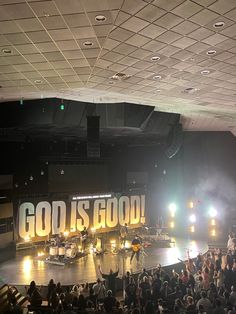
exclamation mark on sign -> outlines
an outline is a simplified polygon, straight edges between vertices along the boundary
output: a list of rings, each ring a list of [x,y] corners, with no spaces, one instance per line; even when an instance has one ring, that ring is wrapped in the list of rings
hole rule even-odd
[[[143,224],[145,224],[145,195],[141,195],[141,217],[140,222]]]

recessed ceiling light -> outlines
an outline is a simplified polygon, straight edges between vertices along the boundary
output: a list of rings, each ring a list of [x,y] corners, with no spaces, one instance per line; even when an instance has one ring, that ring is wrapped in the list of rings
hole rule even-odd
[[[50,17],[50,14],[48,12],[44,12],[44,17]]]
[[[114,82],[112,81],[108,81],[109,86],[110,85],[114,84]]]
[[[197,91],[198,89],[191,87],[187,88],[182,92],[186,93],[191,94]]]
[[[152,58],[151,56],[151,61],[159,61],[160,59],[160,57],[158,56],[153,56]]]
[[[89,41],[85,41],[83,44],[84,46],[89,47],[93,46],[93,43]]]
[[[163,77],[160,75],[156,75],[152,77],[154,78],[152,79],[159,80]]]
[[[201,73],[203,75],[207,75],[211,72],[208,70],[202,70]]]
[[[40,79],[36,80],[33,82],[36,84],[41,84],[42,82],[42,80],[38,80]]]
[[[160,93],[161,91],[162,90],[159,89],[155,90],[155,93]]]
[[[107,18],[105,16],[101,15],[97,15],[96,17],[95,15],[95,20],[98,22],[104,22]]]
[[[217,22],[213,25],[215,28],[220,28],[224,26],[225,26],[225,22],[221,21]]]
[[[216,54],[216,50],[208,50],[206,54],[208,55],[212,55]]]
[[[2,51],[4,54],[11,54],[12,52],[13,51],[7,48],[3,48]]]

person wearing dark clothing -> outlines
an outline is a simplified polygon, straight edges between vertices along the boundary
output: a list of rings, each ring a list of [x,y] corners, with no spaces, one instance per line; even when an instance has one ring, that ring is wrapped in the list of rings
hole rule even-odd
[[[126,303],[128,307],[129,310],[132,304],[133,304],[134,308],[136,305],[136,295],[137,287],[135,283],[133,278],[131,276],[131,280],[130,282],[127,286],[125,290],[126,294]]]
[[[47,297],[48,302],[50,298],[53,291],[55,290],[56,286],[53,279],[51,279],[48,284]]]
[[[140,238],[136,235],[134,239],[133,239],[131,244],[132,246],[132,252],[130,260],[130,264],[132,261],[134,256],[136,255],[136,259],[138,263],[139,261],[139,259],[141,247],[141,242]]]
[[[108,313],[112,313],[113,308],[116,306],[116,298],[112,296],[112,292],[113,291],[109,290],[107,292],[107,297],[105,297],[104,302],[104,308],[107,314]]]
[[[88,231],[86,227],[84,227],[84,228],[81,232],[81,246],[83,251],[85,250],[87,242],[88,236]]]
[[[102,277],[106,280],[107,288],[107,289],[112,291],[113,296],[117,295],[116,294],[116,279],[118,275],[119,271],[118,267],[117,266],[117,271],[115,272],[114,273],[112,269],[109,270],[111,271],[107,274],[103,273],[100,266],[99,267],[99,271]]]
[[[160,296],[160,292],[162,285],[162,281],[161,281],[159,273],[157,273],[154,275],[154,279],[152,283],[153,298],[154,300],[159,298]]]

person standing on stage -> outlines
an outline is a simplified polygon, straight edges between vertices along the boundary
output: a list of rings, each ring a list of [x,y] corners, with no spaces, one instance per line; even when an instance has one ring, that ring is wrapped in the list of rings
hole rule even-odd
[[[128,233],[128,226],[126,222],[122,227],[121,225],[120,232],[121,246],[123,243],[124,248],[125,246],[126,240]]]
[[[141,241],[139,236],[137,235],[136,235],[131,244],[132,246],[132,254],[130,259],[130,263],[132,262],[134,255],[136,255],[136,259],[138,263],[139,261],[139,259],[141,247]]]
[[[87,244],[88,232],[86,227],[84,227],[84,228],[81,232],[81,246],[83,251],[85,251],[86,245]]]
[[[118,275],[119,271],[118,265],[117,267],[117,271],[115,272],[114,273],[112,269],[109,270],[111,271],[107,274],[103,273],[100,265],[99,264],[98,269],[102,277],[106,280],[107,290],[111,290],[113,296],[116,296],[116,279]]]

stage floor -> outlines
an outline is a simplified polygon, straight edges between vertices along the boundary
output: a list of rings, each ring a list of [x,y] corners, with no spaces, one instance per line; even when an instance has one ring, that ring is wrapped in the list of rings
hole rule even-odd
[[[109,272],[110,267],[115,270],[118,264],[120,272],[119,275],[123,275],[127,271],[137,272],[144,267],[148,269],[155,267],[159,263],[163,266],[167,266],[175,264],[179,262],[178,258],[182,260],[186,260],[186,252],[188,248],[192,258],[196,257],[198,253],[205,253],[208,249],[207,243],[203,241],[175,238],[175,246],[168,248],[159,248],[154,245],[145,249],[146,256],[142,257],[139,263],[134,259],[130,266],[130,258],[131,252],[115,255],[111,253],[107,253],[100,256],[89,254],[75,261],[74,263],[61,266],[47,264],[42,261],[36,260],[37,253],[39,249],[30,249],[21,251],[17,251],[15,257],[5,262],[0,264],[0,281],[10,284],[17,285],[25,285],[30,283],[30,281],[35,280],[38,285],[47,285],[50,279],[53,278],[55,282],[61,282],[62,285],[68,285],[77,283],[94,282],[98,276],[98,265],[101,265],[103,272],[105,273]]]

